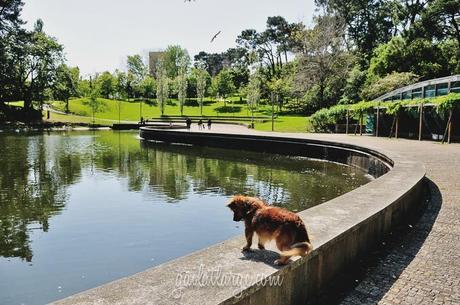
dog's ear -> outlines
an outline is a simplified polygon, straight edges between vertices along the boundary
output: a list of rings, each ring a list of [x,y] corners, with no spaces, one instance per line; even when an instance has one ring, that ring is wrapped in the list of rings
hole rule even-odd
[[[239,200],[239,196],[237,195],[235,195],[226,202],[226,206],[233,210],[236,208],[238,200]]]
[[[255,212],[258,208],[251,200],[245,200],[245,214],[248,215]]]
[[[234,207],[234,203],[233,198],[229,199],[225,204],[225,206],[226,206],[230,208],[232,208],[233,205]]]

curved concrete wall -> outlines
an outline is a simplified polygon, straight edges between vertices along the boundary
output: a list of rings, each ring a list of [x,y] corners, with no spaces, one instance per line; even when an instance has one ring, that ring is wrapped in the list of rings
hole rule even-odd
[[[279,268],[272,264],[277,255],[272,249],[243,253],[239,250],[245,244],[244,237],[237,237],[126,278],[84,292],[57,302],[55,304],[303,304],[325,286],[339,272],[356,261],[357,257],[365,253],[414,207],[422,201],[425,170],[420,163],[402,159],[395,155],[385,155],[371,149],[345,144],[294,138],[201,133],[141,129],[141,136],[147,139],[161,141],[256,150],[290,154],[330,160],[358,167],[379,178],[361,187],[332,200],[299,213],[313,237],[314,250],[309,256],[297,259],[287,266]]]

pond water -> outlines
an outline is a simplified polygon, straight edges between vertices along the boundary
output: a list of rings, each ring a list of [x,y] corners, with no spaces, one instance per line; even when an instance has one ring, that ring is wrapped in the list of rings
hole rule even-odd
[[[14,134],[0,133],[0,304],[43,304],[143,270],[242,233],[243,224],[233,222],[231,211],[223,205],[230,196],[239,193],[259,196],[274,204],[298,211],[322,203],[370,181],[361,171],[341,165],[298,158],[267,154],[198,147],[145,143],[138,140],[137,132],[81,131],[28,134]]]

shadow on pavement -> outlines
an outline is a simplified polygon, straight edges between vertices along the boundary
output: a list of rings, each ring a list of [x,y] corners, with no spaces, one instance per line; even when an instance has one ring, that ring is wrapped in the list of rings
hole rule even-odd
[[[442,195],[436,184],[425,177],[426,189],[425,200],[421,208],[404,222],[396,226],[393,230],[378,246],[349,269],[344,271],[336,280],[317,297],[309,301],[307,305],[324,304],[375,304],[382,299],[401,274],[412,261],[421,248],[430,232],[441,208],[442,202]]]

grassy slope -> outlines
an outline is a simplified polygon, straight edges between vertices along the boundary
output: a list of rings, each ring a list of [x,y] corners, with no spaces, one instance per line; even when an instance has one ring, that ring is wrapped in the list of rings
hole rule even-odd
[[[140,107],[139,102],[128,102],[104,99],[100,98],[99,100],[105,105],[103,111],[95,115],[95,117],[109,119],[118,120],[119,104],[121,108],[121,120],[134,121],[138,121],[140,118]],[[234,107],[235,112],[219,113],[215,109],[224,106],[224,102],[215,102],[203,107],[203,115],[214,116],[219,115],[224,116],[245,116],[250,115],[245,105],[227,103],[227,107]],[[78,115],[87,116],[91,116],[91,111],[89,107],[84,104],[86,98],[75,99],[69,101],[69,111]],[[152,118],[159,117],[161,113],[159,107],[155,105],[150,105],[144,102],[142,105],[142,116],[145,118]],[[165,105],[165,115],[180,115],[180,108],[177,101],[173,101],[174,105]],[[184,115],[200,115],[200,106],[184,106]],[[53,102],[53,107],[63,111],[65,106],[63,102]],[[263,106],[260,110],[266,110]]]
[[[121,107],[121,121],[138,121],[140,117],[140,109],[139,102],[131,102],[102,99],[99,100],[104,104],[103,110],[95,115],[97,124],[110,125],[118,121],[119,115],[119,104]],[[69,103],[70,112],[76,115],[68,115],[51,113],[50,121],[91,123],[91,109],[85,104],[86,98],[71,99]],[[310,124],[308,118],[297,116],[280,116],[275,121],[275,131],[290,132],[305,132],[310,130]],[[222,101],[216,102],[206,101],[208,102],[203,108],[203,115],[238,116],[250,116],[250,112],[245,104],[231,103],[227,103],[227,107],[235,107],[235,112],[218,113],[216,110],[225,105]],[[144,102],[142,106],[142,115],[145,119],[159,117],[160,113],[159,107],[155,105],[150,105]],[[165,110],[165,115],[180,115],[180,109],[177,101],[173,101],[173,105],[166,105]],[[200,115],[200,107],[196,106],[184,106],[184,115]],[[271,121],[264,123],[255,123],[255,129],[265,131],[271,131]],[[262,105],[254,114],[257,115],[270,115],[270,111],[271,107]],[[56,101],[51,103],[55,109],[63,111],[66,105],[62,102]]]
[[[50,117],[49,121],[54,122],[58,122],[79,123],[84,123],[88,124],[92,123],[92,118],[90,117],[85,117],[73,115],[68,115],[50,112]],[[103,119],[100,119],[96,118],[94,123],[99,125],[112,126],[115,121]],[[44,113],[44,117],[46,117],[46,113]]]
[[[312,129],[308,117],[290,116],[281,116],[276,119],[274,126],[275,131],[286,132],[306,132]],[[271,121],[264,123],[256,124],[254,129],[265,131],[271,131],[272,125]]]

